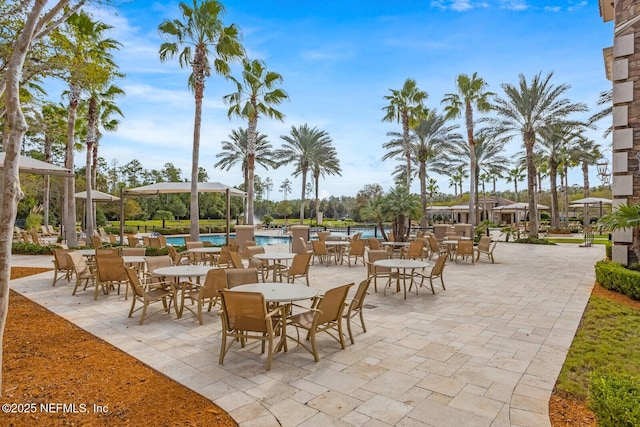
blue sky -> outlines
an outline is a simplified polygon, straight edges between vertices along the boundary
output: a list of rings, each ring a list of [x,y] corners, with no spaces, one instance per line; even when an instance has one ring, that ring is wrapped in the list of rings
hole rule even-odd
[[[326,131],[332,138],[344,170],[341,177],[328,177],[319,184],[322,196],[355,195],[365,184],[378,183],[387,191],[394,184],[391,175],[396,163],[390,160],[382,162],[387,131],[401,131],[400,124],[381,122],[388,89],[399,89],[407,78],[414,78],[422,90],[428,91],[427,107],[440,109],[444,93],[453,92],[456,75],[476,72],[489,83],[489,89],[502,96],[501,83],[516,83],[521,72],[529,79],[536,73],[554,72],[553,83],[571,85],[568,98],[586,103],[595,112],[598,93],[611,87],[604,74],[602,48],[612,45],[612,27],[599,17],[597,0],[577,1],[462,0],[402,1],[352,0],[348,1],[236,0],[223,2],[227,10],[224,22],[239,25],[248,57],[263,59],[269,69],[281,73],[284,79],[282,86],[291,98],[278,108],[285,114],[284,122],[262,119],[258,126],[276,148],[281,145],[280,136],[305,123]],[[179,18],[178,3],[134,1],[115,9],[95,10],[95,17],[115,27],[110,35],[124,44],[115,57],[126,77],[118,83],[128,95],[118,101],[125,115],[117,133],[104,135],[99,152],[110,164],[115,158],[120,166],[137,157],[146,169],[159,169],[169,161],[182,170],[183,176],[190,177],[194,101],[186,83],[189,70],[180,68],[176,59],[160,64],[158,50],[161,40],[156,29],[161,20]],[[237,119],[229,120],[222,96],[234,91],[230,82],[213,75],[206,83],[199,163],[208,171],[210,180],[238,186],[243,180],[239,167],[228,172],[213,168],[222,142],[233,129],[247,124]],[[263,178],[270,176],[275,183],[270,199],[282,199],[278,187],[287,178],[293,182],[293,198],[300,198],[301,178],[293,178],[291,165],[274,171],[258,168],[255,172]],[[453,193],[447,178],[435,175],[441,192]],[[512,158],[520,150],[521,140],[507,145],[505,155]],[[571,174],[569,184],[582,184],[578,169]],[[605,145],[600,128],[590,136]],[[76,164],[81,166],[85,154],[77,153]],[[504,182],[498,182],[499,189],[512,188]],[[598,183],[593,170],[592,184]],[[418,192],[417,181],[411,189]]]

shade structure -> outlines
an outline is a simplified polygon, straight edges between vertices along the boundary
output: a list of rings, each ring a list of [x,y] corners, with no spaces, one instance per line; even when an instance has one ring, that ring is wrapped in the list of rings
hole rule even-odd
[[[186,193],[191,191],[191,182],[161,182],[125,190],[124,195],[152,195],[176,193]],[[245,197],[246,193],[230,186],[217,182],[200,182],[198,185],[198,192],[214,192],[225,193],[228,189],[231,195],[241,197]]]
[[[601,204],[599,203],[606,204],[612,204],[612,200],[611,199],[603,198],[589,197],[587,198],[580,199],[572,201],[571,200],[571,205],[586,205]]]
[[[106,202],[117,201],[121,199],[116,196],[109,194],[96,190],[91,190],[91,199],[95,202],[99,201]],[[74,194],[75,199],[87,199],[87,191],[83,191]]]
[[[19,155],[19,172],[45,175],[68,176],[72,176],[72,171],[66,168],[42,161],[27,156]],[[5,152],[0,152],[0,170],[4,170],[4,165],[6,154]]]
[[[524,202],[520,202],[516,203],[494,207],[493,210],[504,211],[509,211],[526,210],[529,208],[529,204]],[[537,204],[537,209],[546,210],[550,209],[549,208],[548,206],[540,204]]]
[[[122,191],[122,195],[133,195],[144,196],[164,194],[191,193],[191,182],[161,182],[134,188]],[[198,192],[226,193],[226,238],[228,244],[230,231],[230,214],[229,210],[230,204],[230,196],[242,197],[246,197],[246,193],[230,186],[217,182],[198,182]],[[124,229],[124,197],[121,197],[120,205],[121,213],[121,239],[123,239]]]

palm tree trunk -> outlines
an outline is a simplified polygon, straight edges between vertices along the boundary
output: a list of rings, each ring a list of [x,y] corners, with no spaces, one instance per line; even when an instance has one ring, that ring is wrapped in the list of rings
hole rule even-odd
[[[194,133],[193,138],[192,167],[191,176],[190,207],[190,237],[193,242],[199,240],[199,214],[198,191],[198,171],[201,122],[202,106],[204,83],[196,83],[195,106]]]
[[[552,160],[549,163],[549,177],[550,181],[551,203],[551,223],[550,225],[552,230],[556,230],[560,228],[559,223],[559,208],[558,204],[557,181],[557,163]]]
[[[409,121],[408,112],[405,107],[402,113],[403,142],[403,149],[405,153],[407,165],[406,170],[406,183],[407,189],[410,189],[411,179],[411,156],[409,136]]]
[[[533,151],[535,140],[535,134],[531,133],[525,133],[524,138],[526,152],[527,174],[528,193],[529,215],[530,220],[529,223],[529,236],[533,238],[538,238],[538,213],[535,194],[535,190],[536,168],[535,168]]]
[[[316,223],[318,220],[320,215],[319,194],[319,188],[318,190],[319,184],[319,174],[314,173],[315,193]]]
[[[476,212],[477,194],[477,175],[476,171],[477,167],[477,163],[475,149],[475,142],[473,132],[473,111],[469,102],[466,102],[466,109],[465,113],[467,134],[469,146],[470,164],[470,189],[469,212],[468,214],[470,223],[474,226],[477,224]]]
[[[63,218],[64,229],[65,233],[63,237],[66,241],[69,247],[73,247],[77,246],[76,224],[76,206],[74,194],[75,194],[75,178],[73,174],[70,177],[65,179],[65,200]],[[80,88],[74,84],[70,84],[68,115],[67,140],[65,160],[65,167],[69,169],[73,170],[74,166],[74,150],[75,126],[77,115],[77,108],[80,98]]]
[[[563,166],[564,182],[564,201],[563,199],[564,208],[563,206],[564,212],[564,216],[565,220],[566,228],[569,228],[569,221],[568,216],[569,206],[568,183],[568,165],[566,161]]]
[[[43,221],[44,225],[48,225],[49,223],[50,209],[49,211],[50,197],[50,176],[45,174],[44,179],[44,190],[43,197],[44,211],[43,213],[44,217]],[[52,144],[50,136],[45,135],[44,148],[45,162],[51,163],[51,144]]]
[[[300,224],[304,224],[305,198],[306,186],[306,182],[307,170],[303,168],[302,173],[302,184],[301,199],[299,215]]]
[[[97,119],[96,98],[92,96],[89,100],[89,105],[87,113],[87,126],[86,149],[86,160],[85,175],[87,196],[85,202],[85,207],[86,211],[85,216],[85,232],[87,236],[87,239],[92,236],[95,229],[94,222],[94,216],[92,194],[92,159],[96,136]]]
[[[427,227],[427,213],[428,203],[426,191],[426,165],[424,161],[420,161],[419,177],[420,183],[420,192],[422,207],[422,216],[420,220],[420,227]]]
[[[255,160],[255,149],[257,133],[256,131],[257,127],[257,115],[256,117],[249,119],[248,125],[247,142],[247,173],[247,179],[248,183],[247,192],[247,201],[246,224],[250,225],[254,225],[254,182]]]
[[[583,197],[585,198],[589,197],[590,191],[589,170],[588,171],[589,164],[586,162],[582,162],[583,182]]]

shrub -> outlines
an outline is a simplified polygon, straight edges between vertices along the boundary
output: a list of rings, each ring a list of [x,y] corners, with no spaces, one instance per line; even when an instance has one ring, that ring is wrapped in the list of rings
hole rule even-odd
[[[609,375],[594,371],[591,375],[590,388],[590,393],[588,401],[588,407],[595,413],[598,426],[607,427],[636,426],[640,425],[640,379],[631,375],[618,374],[614,375]]]
[[[606,242],[605,245],[605,254],[607,259],[612,259],[612,242]]]
[[[640,272],[634,271],[627,268],[620,264],[606,261],[598,261],[595,266],[596,280],[599,284],[607,289],[624,294],[635,300],[640,300]]]
[[[42,246],[29,243],[17,242],[12,244],[12,254],[33,255],[51,255],[52,253],[51,249],[59,246]]]
[[[566,229],[549,229],[548,233],[551,234],[564,234],[568,235],[573,233],[570,230]]]
[[[514,240],[514,243],[537,244],[546,245],[554,245],[556,244],[552,242],[547,239],[542,239],[530,237],[525,237],[527,238],[522,238]]]

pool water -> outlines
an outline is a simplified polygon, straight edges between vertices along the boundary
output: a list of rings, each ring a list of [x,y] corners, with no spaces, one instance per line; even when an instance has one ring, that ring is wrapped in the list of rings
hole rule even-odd
[[[287,236],[255,236],[256,243],[260,246],[265,246],[275,244],[289,244],[291,239]],[[215,246],[223,246],[226,242],[226,235],[201,235],[200,240],[204,242],[211,242]],[[184,245],[185,243],[184,237],[167,237],[167,243],[174,245]],[[235,234],[231,234],[230,237],[235,238]]]

